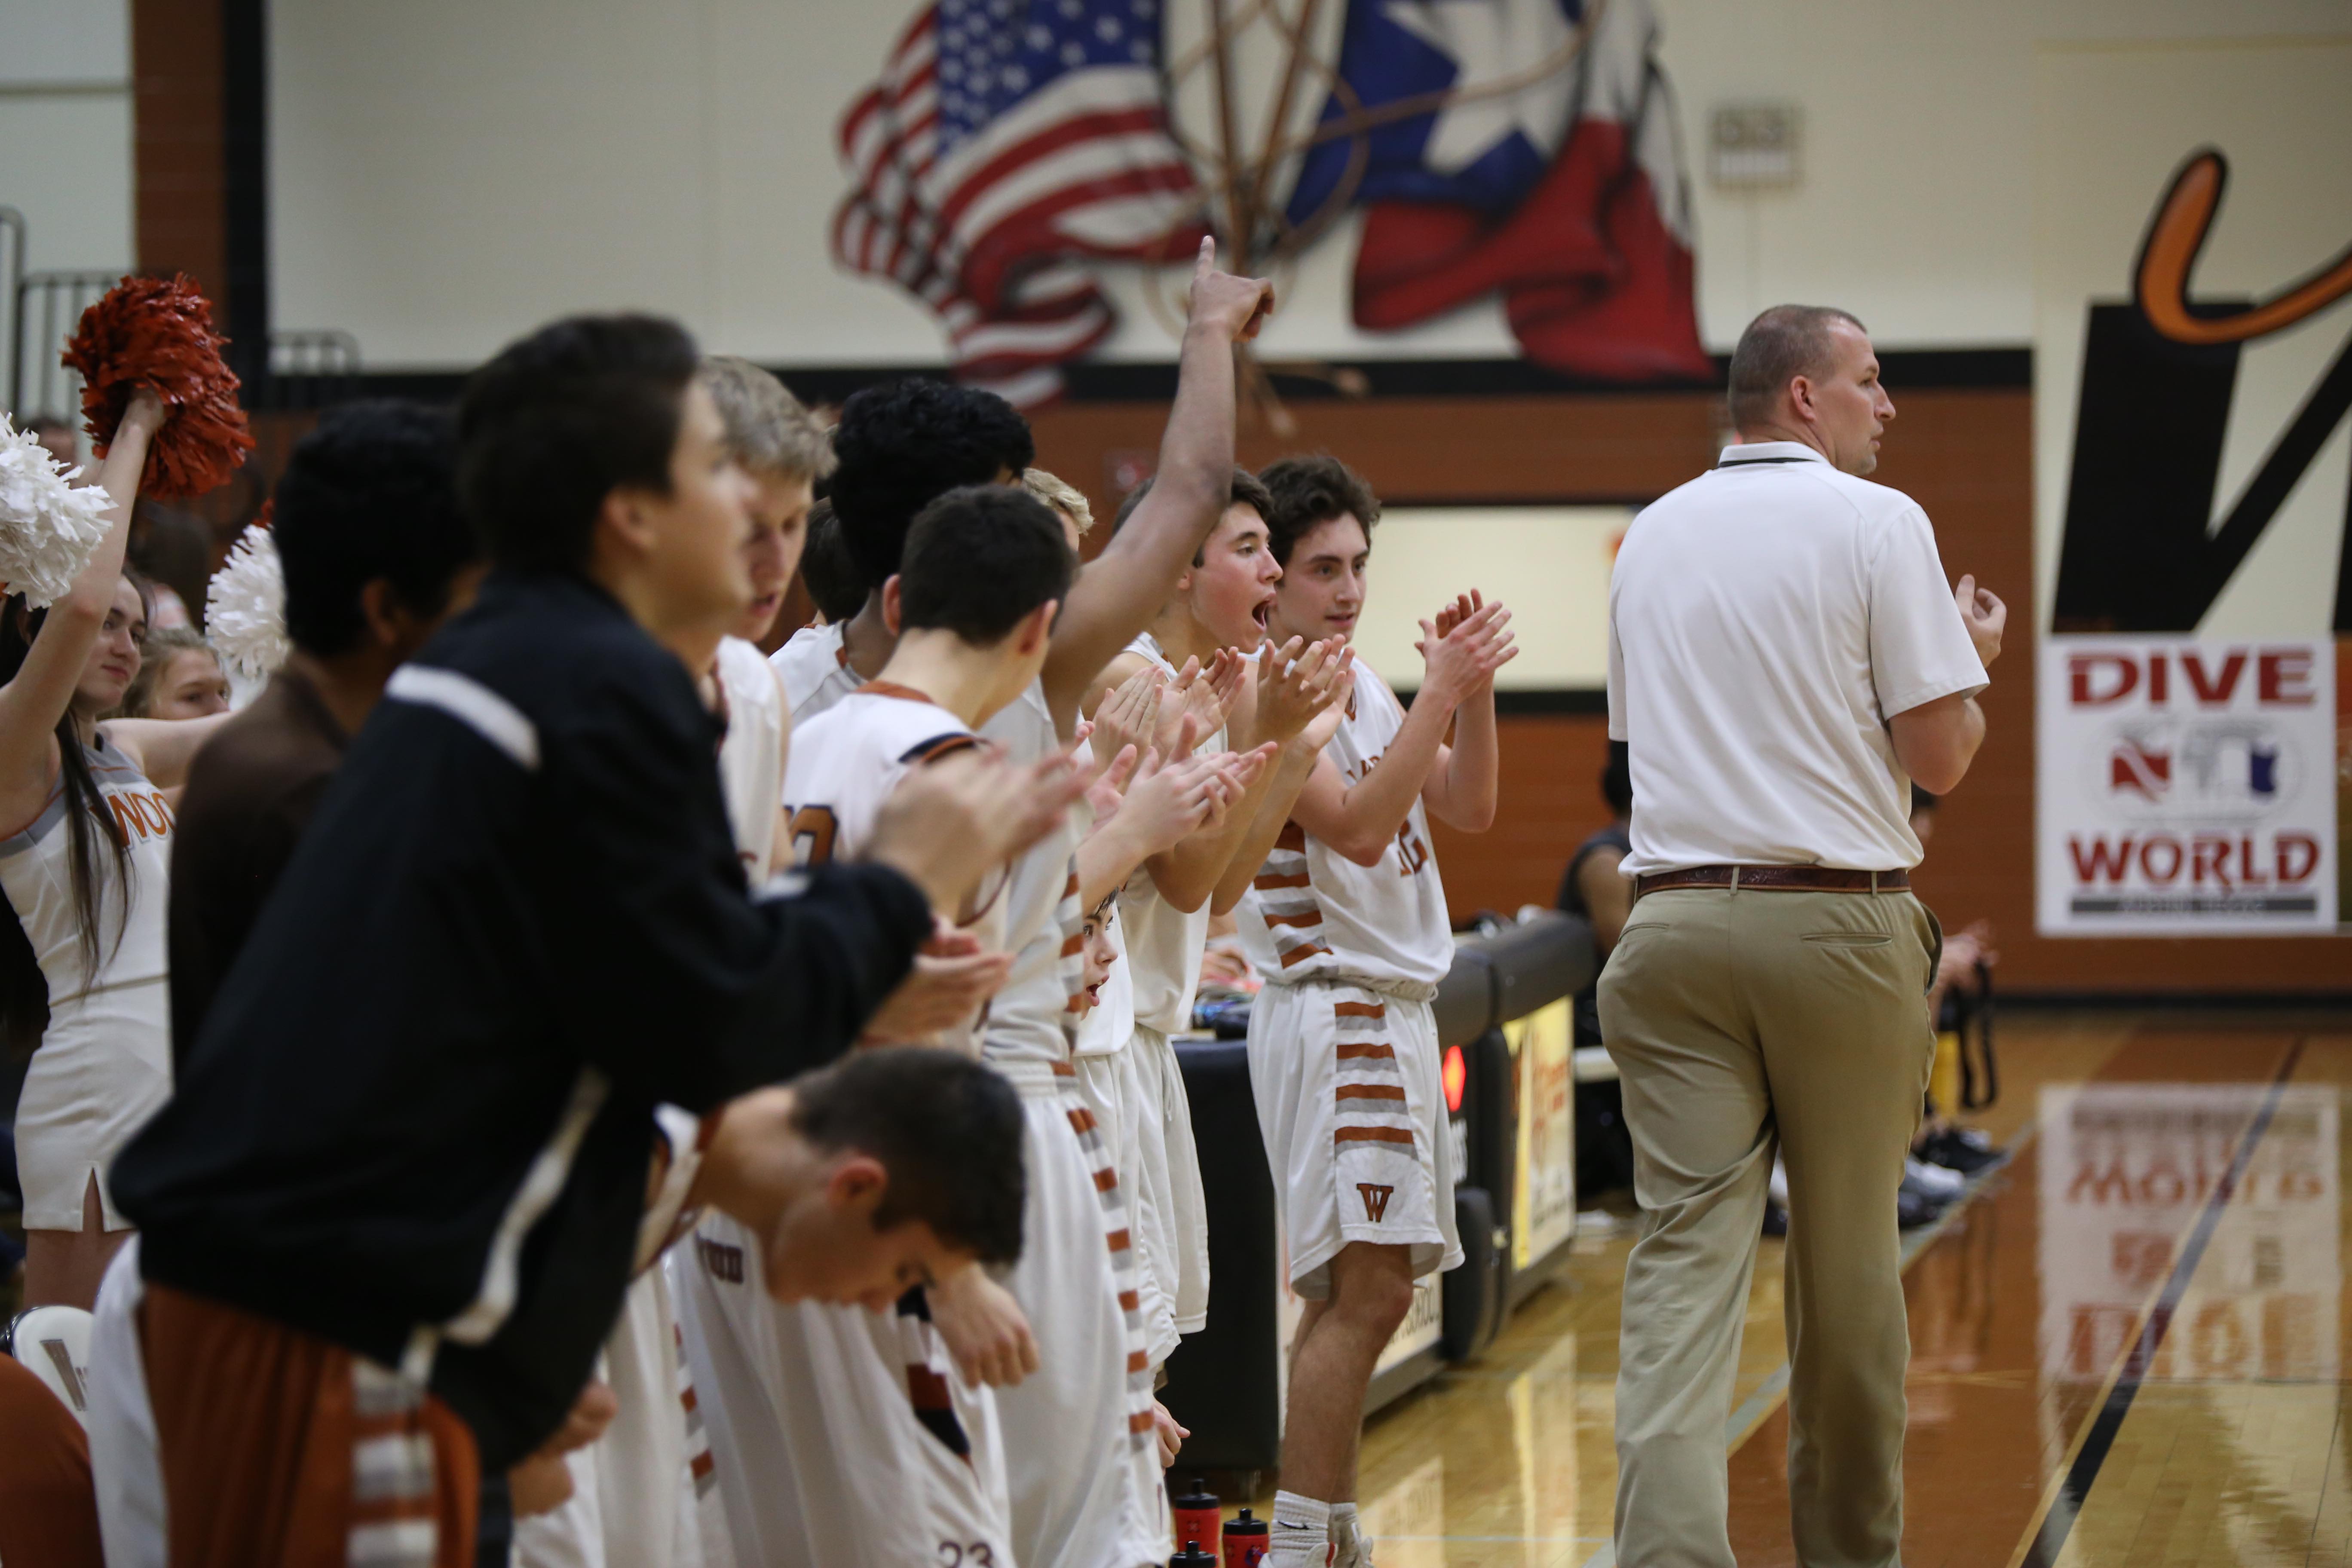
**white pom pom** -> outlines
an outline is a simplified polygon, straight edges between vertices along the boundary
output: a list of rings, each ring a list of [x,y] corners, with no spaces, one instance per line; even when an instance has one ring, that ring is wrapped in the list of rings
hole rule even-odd
[[[284,584],[282,565],[270,531],[255,524],[246,529],[208,585],[205,636],[226,662],[232,676],[257,682],[281,667],[291,649],[284,621]]]
[[[19,432],[0,416],[0,580],[35,608],[49,605],[68,592],[107,532],[110,499],[102,488],[70,486],[82,469],[60,466],[29,432]]]

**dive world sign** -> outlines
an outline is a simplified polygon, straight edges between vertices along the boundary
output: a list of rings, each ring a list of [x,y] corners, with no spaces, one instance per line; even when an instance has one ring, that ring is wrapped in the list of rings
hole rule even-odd
[[[2046,934],[2331,933],[2336,921],[2334,647],[2326,639],[2221,645],[2178,637],[2053,637],[2040,658],[2038,928]]]

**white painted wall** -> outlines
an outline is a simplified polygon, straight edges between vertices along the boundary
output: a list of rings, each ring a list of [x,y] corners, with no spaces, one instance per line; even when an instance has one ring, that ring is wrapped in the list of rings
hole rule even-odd
[[[131,117],[128,0],[0,0],[0,204],[21,211],[30,229],[26,266],[34,270],[128,270],[133,260]],[[5,397],[5,370],[0,367],[0,397]]]
[[[351,329],[379,365],[460,366],[563,310],[637,306],[676,312],[714,345],[782,363],[937,362],[940,337],[927,314],[887,286],[838,274],[825,253],[825,225],[844,186],[831,141],[837,116],[872,78],[916,0],[278,0],[272,5],[273,267],[279,324]],[[1852,307],[1892,346],[2022,344],[2032,339],[2036,49],[2058,41],[2285,37],[2352,30],[2352,0],[1656,0],[1696,191],[1702,330],[1713,348],[1727,349],[1755,308],[1791,297]],[[1510,341],[1491,304],[1397,335],[1360,334],[1347,321],[1353,233],[1339,232],[1308,257],[1265,343],[1273,355],[1507,354]],[[1794,190],[1751,197],[1714,193],[1702,175],[1707,111],[1722,102],[1793,101],[1804,115],[1804,179]],[[1110,288],[1127,310],[1113,357],[1167,358],[1171,340],[1142,303],[1143,279],[1114,270]],[[2117,144],[2168,137],[2160,108],[2141,104],[2108,131]]]

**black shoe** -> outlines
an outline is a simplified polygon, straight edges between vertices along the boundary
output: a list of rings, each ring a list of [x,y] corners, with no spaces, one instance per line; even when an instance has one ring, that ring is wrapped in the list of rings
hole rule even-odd
[[[1789,1221],[1787,1210],[1768,1199],[1762,1223],[1762,1234],[1767,1237],[1783,1237],[1788,1234]]]
[[[1929,1135],[1920,1145],[1916,1158],[1971,1176],[2003,1161],[2006,1153],[1992,1147],[1982,1132],[1948,1127]]]
[[[1897,1214],[1899,1227],[1906,1229],[1931,1224],[1943,1214],[1947,1203],[1906,1177],[1897,1191]]]

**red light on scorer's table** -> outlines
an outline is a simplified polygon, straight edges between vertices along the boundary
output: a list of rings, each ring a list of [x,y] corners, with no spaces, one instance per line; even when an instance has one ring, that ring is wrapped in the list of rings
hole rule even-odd
[[[1461,1110],[1466,1082],[1467,1072],[1465,1057],[1462,1047],[1456,1045],[1448,1047],[1444,1058],[1442,1071],[1444,1098],[1449,1113],[1457,1113]]]

